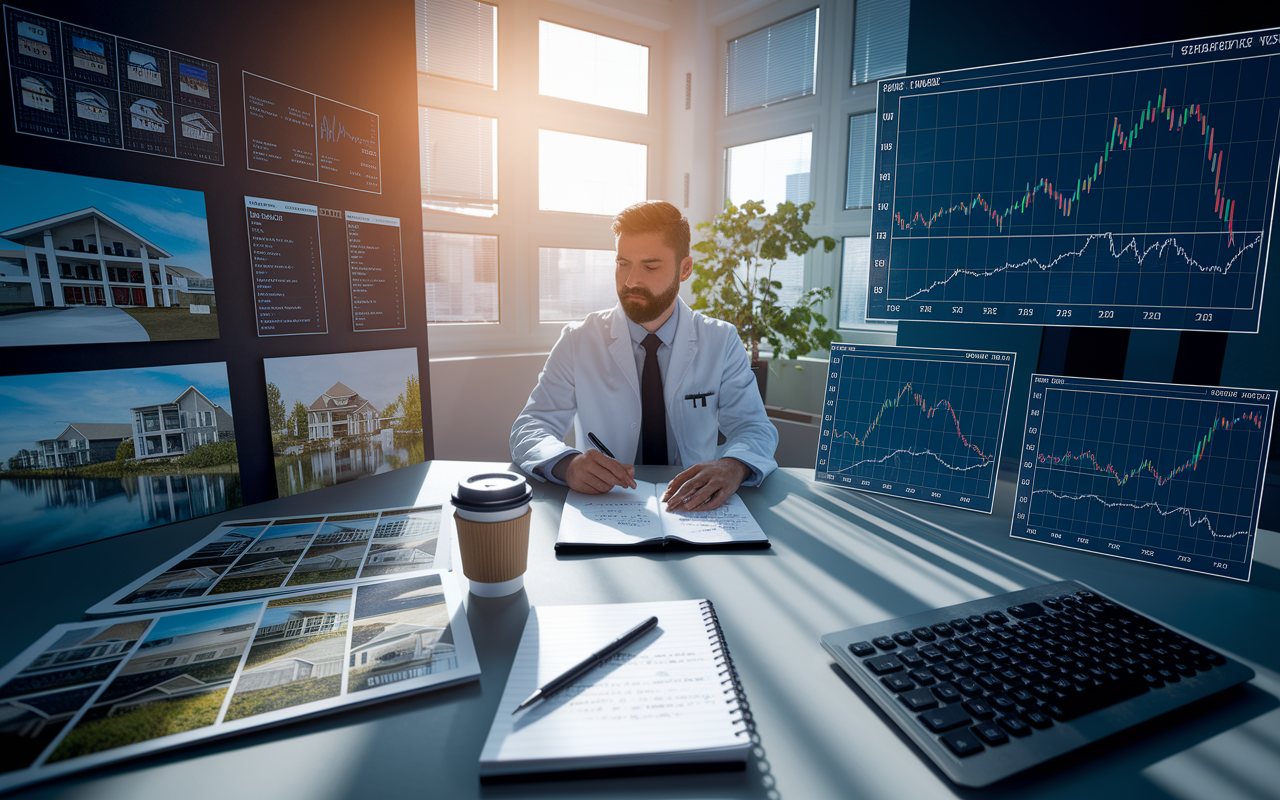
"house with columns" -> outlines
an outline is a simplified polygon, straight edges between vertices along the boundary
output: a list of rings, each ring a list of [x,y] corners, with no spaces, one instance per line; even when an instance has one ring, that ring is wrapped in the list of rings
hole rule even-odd
[[[178,293],[213,294],[212,279],[204,279],[191,270],[171,264],[171,253],[91,206],[77,211],[29,223],[0,232],[0,237],[24,246],[19,259],[17,251],[6,251],[0,266],[0,279],[8,296],[39,307],[95,306],[116,307],[179,307]]]
[[[380,430],[381,420],[378,409],[374,405],[338,381],[308,407],[308,440],[323,439],[330,440],[350,436],[375,433]]]

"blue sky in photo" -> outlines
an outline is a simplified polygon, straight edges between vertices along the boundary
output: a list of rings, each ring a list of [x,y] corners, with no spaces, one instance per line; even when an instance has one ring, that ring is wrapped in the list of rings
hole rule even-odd
[[[416,347],[388,350],[264,359],[266,381],[275,383],[281,392],[281,400],[287,412],[292,413],[296,399],[308,407],[338,381],[374,404],[380,411],[404,391],[408,375],[419,373]]]
[[[320,523],[319,522],[307,523],[277,524],[271,527],[267,533],[261,538],[260,542],[273,539],[304,535],[315,532],[318,528]]]
[[[206,277],[213,277],[204,197],[203,192],[12,167],[0,165],[0,231],[93,207],[144,238],[172,253],[172,264],[189,268]],[[0,249],[23,250],[22,246],[0,237]]]
[[[165,638],[253,623],[257,621],[261,608],[261,602],[250,604],[216,608],[200,611],[180,613],[158,619],[143,643]],[[244,635],[250,633],[245,630]]]
[[[301,611],[316,613],[340,613],[350,611],[351,598],[349,593],[344,597],[316,602],[306,602],[290,604],[267,609],[260,624],[264,627],[285,622],[292,612]]]
[[[171,402],[190,386],[195,387],[233,416],[225,362],[174,366],[0,377],[0,459],[6,460],[21,449],[35,449],[37,440],[56,437],[72,422],[131,423],[130,408]]]

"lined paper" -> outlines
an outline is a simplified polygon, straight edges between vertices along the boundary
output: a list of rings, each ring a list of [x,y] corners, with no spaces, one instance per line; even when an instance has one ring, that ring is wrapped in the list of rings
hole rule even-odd
[[[532,608],[498,710],[481,755],[481,774],[693,761],[745,761],[751,741],[741,730],[721,672],[717,641],[704,614],[704,601],[684,601],[582,606],[540,606]],[[513,716],[512,711],[538,688],[650,616],[658,616],[658,627],[558,694]]]
[[[616,486],[605,494],[590,495],[571,490],[567,494],[558,534],[557,544],[633,546],[672,537],[694,544],[726,544],[744,542],[767,542],[766,536],[740,497],[735,493],[719,508],[706,511],[666,511],[660,500],[668,484],[638,481],[635,490]]]

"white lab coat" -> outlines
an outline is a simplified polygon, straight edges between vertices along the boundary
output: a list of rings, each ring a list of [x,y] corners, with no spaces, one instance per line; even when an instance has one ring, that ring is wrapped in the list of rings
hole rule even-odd
[[[574,450],[562,441],[572,421],[579,451],[590,446],[586,433],[593,432],[621,463],[634,464],[641,430],[641,398],[635,358],[625,313],[619,304],[609,310],[589,314],[584,321],[567,325],[551,352],[537,385],[511,428],[510,445],[513,462],[543,481],[541,466],[548,472],[561,457]],[[664,381],[666,411],[684,467],[728,456],[742,461],[753,469],[744,486],[756,485],[776,468],[777,428],[767,419],[746,352],[733,325],[693,311],[679,298],[675,313],[680,315]],[[725,433],[726,444],[717,446],[718,431]],[[705,395],[703,399],[687,399],[687,395]]]

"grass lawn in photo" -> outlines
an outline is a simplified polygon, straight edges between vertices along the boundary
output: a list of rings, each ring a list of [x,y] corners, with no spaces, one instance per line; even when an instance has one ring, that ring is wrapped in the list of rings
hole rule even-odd
[[[278,571],[234,577],[226,577],[216,585],[210,594],[228,593],[276,588],[280,587],[288,571],[287,566],[285,569]]]
[[[112,715],[110,704],[96,706],[87,713],[68,734],[49,758],[47,764],[212,725],[216,720],[227,690],[225,686],[221,688],[186,696],[155,700]]]
[[[183,340],[194,339],[219,339],[219,327],[216,306],[211,305],[209,314],[192,314],[188,308],[138,307],[123,308],[124,311],[145,329],[151,341]]]
[[[241,674],[236,691],[229,705],[225,719],[229,721],[338,696],[341,692],[342,664],[346,643],[346,624],[339,631],[292,640],[255,644]]]

